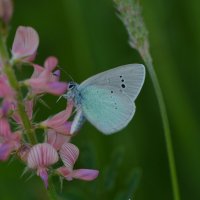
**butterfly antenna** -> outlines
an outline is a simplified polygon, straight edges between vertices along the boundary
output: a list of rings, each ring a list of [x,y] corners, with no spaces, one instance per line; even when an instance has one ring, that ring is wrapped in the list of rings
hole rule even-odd
[[[74,80],[70,74],[61,67],[58,65],[57,67],[68,76],[71,80],[72,81],[74,82]]]

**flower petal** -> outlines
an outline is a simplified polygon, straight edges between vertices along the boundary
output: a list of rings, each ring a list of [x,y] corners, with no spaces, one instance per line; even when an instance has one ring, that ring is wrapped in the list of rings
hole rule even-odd
[[[63,166],[61,167],[57,169],[56,168],[56,172],[60,175],[64,177],[68,177],[67,180],[70,180],[68,181],[72,180],[72,178],[70,179],[69,175],[72,171],[73,170],[66,168],[68,167]]]
[[[79,155],[79,150],[76,146],[71,143],[65,143],[61,148],[60,152],[59,153],[62,160],[65,166],[70,170],[72,170],[75,163]]]
[[[39,65],[35,64],[33,64],[34,71],[31,77],[31,79],[33,79],[38,78],[40,74],[44,71],[44,68]]]
[[[37,172],[38,176],[40,176],[43,181],[47,190],[48,186],[48,174],[46,169],[44,168],[40,168],[40,170],[39,168]]]
[[[63,82],[49,82],[48,84],[47,82],[46,92],[56,95],[62,95],[67,89],[67,84]]]
[[[12,145],[8,142],[0,144],[0,160],[3,161],[7,160],[12,150]]]
[[[29,57],[32,58],[32,56],[34,56],[37,50],[39,43],[39,38],[38,34],[33,28],[29,27],[19,26],[16,32],[12,48],[12,54],[14,59],[21,59]]]
[[[96,179],[99,173],[99,171],[98,170],[86,169],[76,169],[78,170],[73,170],[73,172],[71,172],[70,176],[76,179],[82,179],[80,180],[90,181]]]
[[[9,124],[7,118],[3,117],[1,118],[0,119],[0,136],[5,137],[3,138],[10,137],[11,133],[10,125]]]
[[[56,150],[59,150],[61,148],[64,143],[69,142],[69,141],[71,137],[69,136],[64,135],[60,134],[55,131],[51,129],[49,129],[47,133],[47,143],[51,144]]]
[[[53,79],[52,77],[53,81],[58,81],[60,78],[60,70],[57,70],[53,72]]]
[[[58,64],[58,61],[56,57],[52,56],[49,57],[45,60],[44,67],[50,71],[53,71]]]
[[[57,132],[66,135],[70,135],[71,125],[72,124],[71,122],[67,122],[68,118],[71,116],[73,109],[73,102],[69,102],[65,110],[60,112],[57,114],[46,120],[41,123],[41,126],[46,127],[53,129]]]
[[[58,160],[58,155],[56,151],[50,144],[46,143],[41,143],[43,144],[38,144],[32,147],[29,153],[27,161],[28,163],[28,167],[32,169],[41,168],[47,167],[57,162]]]

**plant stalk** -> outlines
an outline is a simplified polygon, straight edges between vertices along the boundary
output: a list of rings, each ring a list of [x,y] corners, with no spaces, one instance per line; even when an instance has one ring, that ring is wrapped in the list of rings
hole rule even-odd
[[[6,42],[4,36],[3,37],[1,30],[0,33],[0,56],[2,64],[3,71],[6,75],[9,83],[10,85],[16,93],[17,109],[21,119],[24,127],[27,134],[28,139],[31,144],[36,144],[37,142],[37,141],[34,130],[32,127],[31,123],[25,110],[22,93],[18,82],[12,65],[11,65],[8,52],[6,46]]]
[[[180,200],[180,196],[178,183],[176,169],[174,154],[170,130],[168,117],[167,114],[166,107],[163,96],[157,76],[153,66],[151,57],[149,53],[150,52],[145,52],[144,49],[140,48],[139,49],[140,55],[141,55],[145,63],[151,78],[154,88],[157,98],[160,110],[162,120],[164,131],[165,138],[166,144],[167,153],[168,157],[169,165],[171,177],[172,187],[174,200]]]

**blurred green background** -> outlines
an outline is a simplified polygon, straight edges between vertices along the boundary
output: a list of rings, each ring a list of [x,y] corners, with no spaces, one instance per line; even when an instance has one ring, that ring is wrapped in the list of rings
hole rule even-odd
[[[180,190],[182,199],[200,200],[200,195],[199,185],[200,181],[200,127],[199,123],[200,109],[199,79],[200,75],[200,1],[196,0],[187,1],[183,0],[141,0],[144,18],[149,32],[151,51],[158,76],[163,91],[167,106],[172,134]],[[134,118],[127,128],[119,133],[109,136],[104,136],[87,122],[79,134],[72,140],[80,149],[80,155],[77,167],[100,169],[100,174],[97,180],[89,183],[80,181],[64,182],[62,194],[60,191],[58,179],[55,179],[57,190],[62,198],[71,200],[104,199],[126,200],[130,199],[145,200],[172,200],[172,194],[170,178],[163,131],[158,106],[149,76],[147,75],[145,83],[141,93],[136,101],[137,111]],[[17,0],[15,4],[15,10],[8,44],[10,49],[16,28],[20,25],[32,26],[37,30],[40,36],[40,45],[36,62],[42,64],[45,58],[50,55],[58,56],[60,66],[78,82],[82,81],[96,73],[121,65],[129,63],[141,63],[142,61],[138,53],[130,48],[127,41],[128,37],[124,27],[116,15],[116,11],[111,0],[59,0],[37,0],[33,1]],[[43,184],[39,178],[35,176],[27,181],[28,176],[20,178],[24,168],[20,162],[0,163],[0,200],[42,200],[47,198]],[[53,113],[57,112],[64,108],[65,104],[64,99],[55,105],[56,97],[45,96],[45,101],[50,105],[51,109],[46,108],[40,104],[37,105],[38,113],[36,117],[36,121],[44,119]],[[62,72],[62,79],[68,81],[69,77]],[[28,69],[22,69],[23,73],[28,73]]]

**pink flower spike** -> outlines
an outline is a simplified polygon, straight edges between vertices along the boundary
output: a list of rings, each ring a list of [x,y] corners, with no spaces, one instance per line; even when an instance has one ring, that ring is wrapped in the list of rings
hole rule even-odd
[[[33,28],[29,27],[19,26],[16,32],[12,48],[12,53],[13,59],[21,59],[27,61],[33,60],[34,55],[35,56],[39,43],[39,38],[38,34]]]
[[[73,177],[71,178],[80,179],[86,181],[91,181],[97,178],[97,177],[99,173],[99,171],[98,170],[88,169],[76,169],[78,170],[73,170],[70,175],[67,175]]]
[[[13,12],[13,5],[11,0],[0,0],[0,17],[5,24],[8,24],[12,16]]]
[[[63,135],[58,133],[52,129],[49,129],[47,133],[47,143],[51,144],[56,150],[59,150],[62,146],[65,143],[70,141],[71,137],[69,136]]]
[[[48,185],[47,181],[48,177],[47,172],[49,166],[52,165],[58,161],[58,155],[56,151],[50,144],[46,143],[41,143],[43,144],[38,144],[32,147],[28,155],[27,162],[29,168],[33,169],[37,169],[37,175],[39,175],[42,179],[44,181],[46,188]]]
[[[73,167],[79,155],[79,150],[76,146],[71,143],[65,143],[61,148],[60,152],[59,153],[62,160],[65,166],[68,170],[73,170]]]

